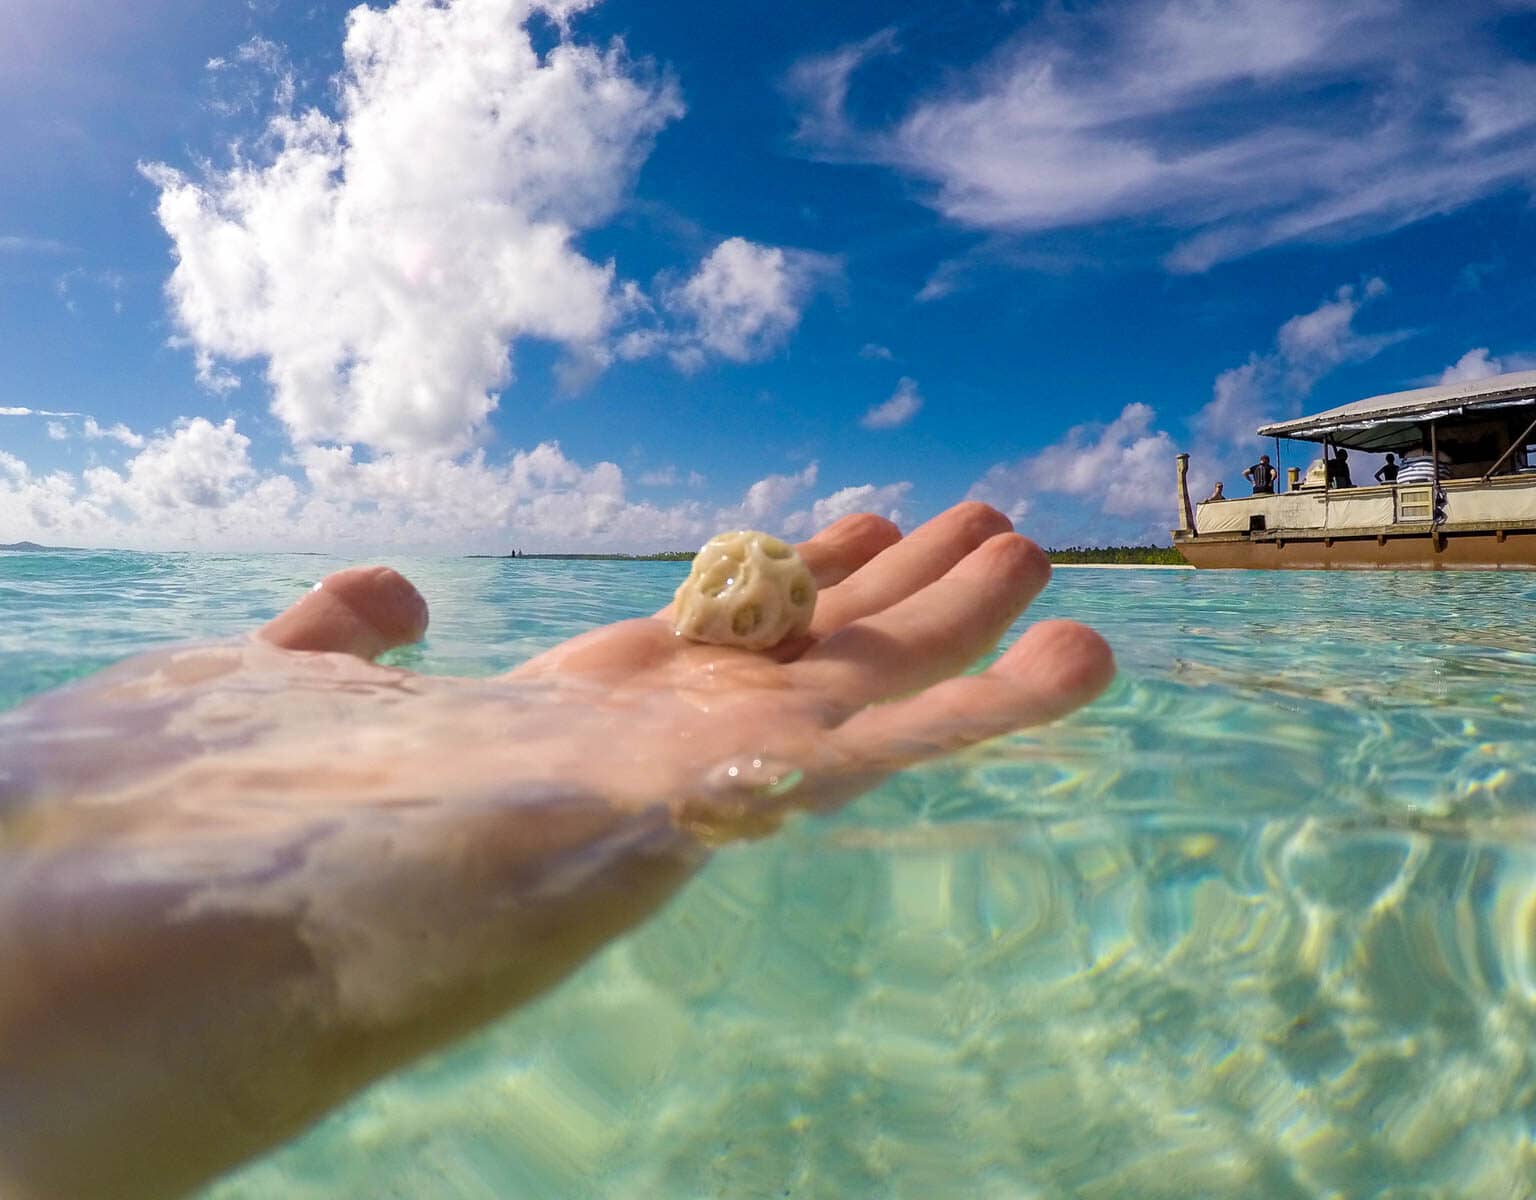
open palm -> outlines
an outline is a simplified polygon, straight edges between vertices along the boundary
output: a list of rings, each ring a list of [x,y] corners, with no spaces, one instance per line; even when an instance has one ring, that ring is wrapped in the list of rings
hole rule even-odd
[[[770,832],[788,811],[840,803],[896,768],[1063,713],[1093,698],[1113,674],[1110,652],[1093,632],[1066,621],[1036,624],[983,673],[957,674],[993,646],[1048,579],[1045,557],[992,509],[968,503],[905,536],[875,516],[845,518],[798,548],[822,589],[810,634],[765,654],[692,643],[674,636],[666,612],[582,635],[493,680],[429,678],[371,663],[384,649],[420,638],[427,608],[401,576],[377,567],[339,572],[245,643],[156,652],[44,697],[0,721],[0,1114],[0,1195],[165,1196],[284,1139],[367,1082],[539,993],[660,905],[722,841]]]

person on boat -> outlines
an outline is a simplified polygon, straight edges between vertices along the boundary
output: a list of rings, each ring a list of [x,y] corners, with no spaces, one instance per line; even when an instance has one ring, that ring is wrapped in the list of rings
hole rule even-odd
[[[871,513],[845,517],[798,547],[820,590],[810,631],[767,652],[697,643],[675,635],[671,610],[590,631],[494,678],[428,677],[371,660],[424,635],[428,606],[405,578],[381,566],[339,571],[248,638],[153,651],[7,711],[0,720],[0,1196],[7,1200],[168,1200],[290,1137],[371,1082],[533,1000],[656,911],[725,845],[770,835],[794,811],[831,811],[902,767],[1068,713],[1103,691],[1114,673],[1110,648],[1088,628],[1062,620],[1037,622],[980,674],[964,669],[996,644],[1048,581],[1049,560],[996,509],[965,502],[906,535]]]
[[[1274,494],[1277,473],[1271,464],[1268,454],[1261,454],[1259,462],[1243,471],[1243,476],[1251,482],[1253,494]]]
[[[1392,453],[1388,452],[1385,457],[1385,462],[1375,473],[1375,479],[1380,483],[1391,484],[1397,480],[1399,472],[1399,467]]]
[[[1353,486],[1349,468],[1347,451],[1341,448],[1337,450],[1334,457],[1328,461],[1326,472],[1326,486],[1330,488],[1348,488]]]
[[[1225,500],[1224,485],[1222,481],[1217,481],[1214,485],[1211,494],[1205,500],[1205,502]]]
[[[1395,482],[1400,485],[1429,484],[1444,476],[1443,470],[1437,472],[1435,459],[1432,458],[1428,450],[1421,445],[1405,453],[1399,465]],[[1438,455],[1439,463],[1444,464],[1448,462],[1448,456],[1441,450]]]

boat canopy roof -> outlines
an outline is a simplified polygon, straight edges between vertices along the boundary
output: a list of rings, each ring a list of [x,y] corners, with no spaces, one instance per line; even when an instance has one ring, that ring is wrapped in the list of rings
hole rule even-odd
[[[1410,449],[1424,440],[1424,428],[1429,422],[1453,418],[1494,416],[1491,410],[1529,408],[1536,417],[1536,371],[1523,371],[1393,393],[1360,400],[1314,415],[1259,427],[1258,436],[1332,443],[1339,446],[1371,452]]]

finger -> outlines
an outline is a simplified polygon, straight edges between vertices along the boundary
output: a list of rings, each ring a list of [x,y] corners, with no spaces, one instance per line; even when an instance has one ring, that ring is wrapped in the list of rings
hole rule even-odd
[[[392,647],[420,641],[428,625],[428,605],[409,581],[389,567],[351,567],[327,576],[313,590],[259,630],[256,636],[286,649],[343,652],[370,659]]]
[[[678,654],[680,640],[669,623],[656,618],[634,618],[598,628],[576,636],[507,671],[502,678],[529,679],[560,675],[581,676],[593,681],[618,681],[655,667]]]
[[[673,605],[666,606],[653,619],[627,621],[588,632],[534,658],[508,672],[508,678],[534,678],[556,673],[576,673],[592,678],[621,678],[653,667],[678,653],[679,642],[672,632]],[[840,519],[796,547],[820,588],[831,587],[901,540],[901,532],[891,521],[865,512]],[[775,659],[794,657],[809,643],[799,638],[770,652]]]
[[[1030,628],[996,663],[982,673],[949,680],[905,700],[863,709],[832,733],[833,741],[863,771],[888,771],[997,736],[1059,718],[1097,697],[1112,681],[1115,669],[1112,651],[1097,633],[1073,621],[1046,621]]]
[[[951,679],[904,700],[863,709],[825,736],[820,765],[807,764],[805,784],[780,800],[763,790],[761,779],[745,773],[737,790],[703,796],[684,806],[682,817],[711,844],[773,832],[790,810],[828,811],[871,789],[895,771],[1015,730],[1053,720],[1089,702],[1108,686],[1115,672],[1112,651],[1098,634],[1073,621],[1046,621],[1029,629],[987,672]]]
[[[1008,532],[988,539],[939,578],[890,608],[837,630],[788,668],[794,681],[821,692],[835,704],[852,710],[870,702],[931,685],[960,671],[993,646],[1049,579],[1050,565],[1043,552],[1026,538]]]
[[[902,541],[901,530],[891,521],[871,513],[855,513],[840,519],[797,546],[797,551],[811,572],[819,590],[837,586],[877,556]]]
[[[845,581],[819,596],[811,632],[823,635],[861,618],[875,614],[937,580],[986,539],[1012,530],[1011,522],[999,511],[975,501],[958,504],[931,520],[849,576]]]
[[[869,513],[857,513],[841,518],[795,548],[811,572],[819,590],[837,585],[883,551],[901,541],[901,532],[893,522]],[[673,606],[669,604],[655,615],[670,622],[673,617]]]

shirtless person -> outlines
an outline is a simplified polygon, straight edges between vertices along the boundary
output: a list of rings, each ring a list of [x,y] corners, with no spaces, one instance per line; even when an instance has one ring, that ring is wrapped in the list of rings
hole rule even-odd
[[[582,635],[494,680],[435,678],[372,665],[371,657],[423,635],[427,607],[408,582],[383,567],[343,570],[244,642],[151,652],[0,716],[0,1196],[8,1200],[165,1200],[288,1138],[368,1083],[549,989],[602,946],[654,913],[722,843],[771,833],[789,811],[836,806],[908,764],[1071,711],[1103,690],[1114,671],[1108,647],[1090,630],[1064,621],[1038,623],[982,674],[957,675],[1000,638],[1048,579],[1046,558],[993,509],[965,503],[906,536],[873,515],[845,518],[799,548],[822,589],[810,635],[766,653],[703,645],[676,638],[665,612]]]

